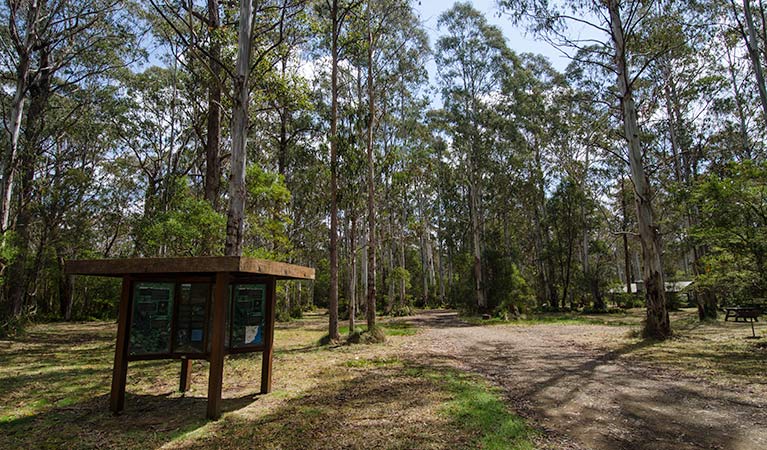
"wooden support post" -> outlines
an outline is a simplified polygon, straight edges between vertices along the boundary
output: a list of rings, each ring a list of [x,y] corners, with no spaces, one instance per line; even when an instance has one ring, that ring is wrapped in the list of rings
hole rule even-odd
[[[131,289],[131,277],[127,275],[123,277],[121,295],[119,306],[118,319],[118,327],[114,360],[110,400],[110,410],[115,414],[120,413],[124,408],[128,361],[131,307],[132,302]]]
[[[182,358],[181,361],[181,367],[180,378],[179,391],[182,392],[189,391],[191,383],[192,359]]]
[[[208,393],[207,408],[207,418],[215,420],[219,418],[221,414],[222,386],[225,345],[225,327],[227,304],[229,295],[229,282],[230,276],[226,273],[217,273],[215,280],[213,303],[212,311],[213,315],[211,334],[211,343]]]
[[[265,319],[264,350],[262,355],[261,394],[266,394],[271,392],[272,376],[274,331],[276,303],[276,282],[273,277],[267,282],[266,315]]]

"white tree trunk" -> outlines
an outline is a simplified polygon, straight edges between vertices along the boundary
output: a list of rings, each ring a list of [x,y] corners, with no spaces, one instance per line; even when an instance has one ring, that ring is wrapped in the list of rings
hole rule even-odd
[[[245,190],[245,176],[247,141],[249,90],[248,84],[252,36],[253,14],[252,0],[240,0],[240,7],[238,51],[234,84],[232,122],[232,147],[230,184],[229,189],[230,201],[228,213],[227,230],[225,253],[229,256],[238,256],[242,254],[244,226]]]
[[[632,181],[634,185],[640,243],[642,248],[643,264],[642,270],[645,287],[647,317],[643,334],[647,337],[664,339],[670,336],[671,332],[666,302],[660,235],[658,227],[654,222],[651,187],[644,169],[637,114],[628,68],[624,32],[622,26],[618,0],[608,0],[612,37],[615,48],[615,58],[617,73],[617,83],[623,115],[624,131],[628,146],[628,152]]]
[[[475,182],[471,182],[469,190],[472,242],[474,262],[473,260],[474,287],[476,303],[479,310],[484,310],[486,306],[486,300],[484,290],[483,270],[482,265],[481,232],[479,220],[478,189]]]

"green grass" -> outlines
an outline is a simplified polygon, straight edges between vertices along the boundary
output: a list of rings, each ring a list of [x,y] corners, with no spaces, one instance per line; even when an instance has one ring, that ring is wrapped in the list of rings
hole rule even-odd
[[[274,389],[270,395],[259,396],[260,354],[227,357],[224,382],[224,415],[218,422],[205,421],[207,364],[196,360],[192,373],[192,389],[184,395],[177,392],[179,361],[146,361],[130,363],[125,412],[117,418],[107,411],[114,346],[115,326],[112,322],[32,325],[24,335],[0,343],[0,449],[51,448],[89,449],[94,448],[132,449],[137,448],[247,448],[257,441],[265,448],[385,448],[389,449],[434,448],[506,448],[492,446],[518,432],[495,392],[477,379],[465,377],[433,367],[415,374],[397,346],[418,329],[402,322],[381,322],[390,338],[385,345],[317,346],[315,341],[327,330],[325,318],[279,325],[276,331]],[[380,428],[387,427],[390,433],[382,436]]]
[[[472,442],[467,447],[474,448],[505,450],[532,450],[536,448],[534,440],[538,432],[532,428],[520,417],[510,411],[504,403],[499,389],[493,387],[475,375],[451,370],[439,369],[410,368],[406,370],[410,375],[430,378],[438,385],[450,392],[452,399],[441,405],[440,412],[448,417],[454,425],[461,428],[463,432],[472,437]]]
[[[387,358],[359,359],[357,358],[346,361],[345,365],[348,367],[364,368],[365,367],[381,367],[397,365],[401,365],[401,361],[396,357]]]
[[[388,322],[377,326],[378,326],[384,329],[386,336],[409,336],[417,334],[417,329],[411,325],[403,322]],[[349,333],[349,326],[341,326],[338,333],[342,336],[347,336]],[[363,332],[367,330],[367,325],[361,325],[354,328],[359,332]]]
[[[556,313],[542,313],[540,314],[530,314],[518,319],[505,320],[495,317],[488,319],[483,319],[478,316],[461,316],[461,319],[473,325],[511,325],[526,326],[550,324],[563,325],[596,325],[623,326],[636,325],[637,321],[632,319],[628,314],[598,314]]]

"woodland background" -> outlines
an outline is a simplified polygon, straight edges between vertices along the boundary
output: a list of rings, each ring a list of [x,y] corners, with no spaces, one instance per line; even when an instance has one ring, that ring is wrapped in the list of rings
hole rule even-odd
[[[501,0],[503,14],[568,53],[573,61],[561,74],[542,56],[512,52],[500,32],[469,4],[459,3],[439,17],[439,40],[430,43],[412,4],[405,0],[267,0],[254,2],[249,80],[244,254],[317,267],[317,280],[279,287],[279,317],[285,320],[315,306],[331,308],[331,323],[363,311],[405,315],[413,307],[449,306],[513,317],[534,310],[605,310],[614,306],[648,306],[648,315],[661,319],[647,334],[663,337],[662,314],[681,300],[649,290],[645,296],[608,293],[634,281],[695,280],[693,294],[701,319],[715,317],[717,306],[755,302],[767,297],[767,165],[765,161],[767,22],[762,1],[676,0],[542,3],[536,0]],[[65,259],[224,254],[232,141],[232,106],[238,94],[236,68],[239,9],[233,1],[5,0],[0,7],[0,91],[4,128],[0,166],[1,331],[5,333],[28,320],[114,318],[119,287],[113,280],[66,276],[62,271]],[[578,39],[570,32],[572,25],[591,27],[598,38]],[[436,79],[430,79],[424,65],[433,58],[439,70]]]

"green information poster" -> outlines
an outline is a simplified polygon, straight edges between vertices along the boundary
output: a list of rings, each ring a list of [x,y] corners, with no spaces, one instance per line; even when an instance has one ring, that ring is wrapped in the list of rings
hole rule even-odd
[[[240,284],[233,287],[231,335],[230,344],[232,348],[237,348],[262,345],[263,343],[265,311],[266,291],[266,285],[262,284]]]
[[[134,284],[132,320],[131,321],[129,350],[132,355],[141,354],[165,353],[170,351],[171,320],[173,313],[174,283],[160,283],[138,282]]]
[[[210,283],[184,283],[179,285],[178,314],[176,318],[174,348],[174,352],[204,352],[204,342],[207,331],[206,310],[210,294]]]

